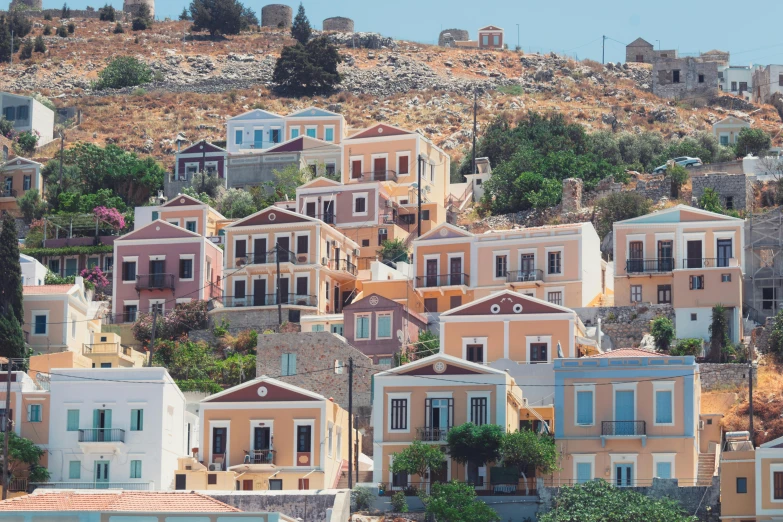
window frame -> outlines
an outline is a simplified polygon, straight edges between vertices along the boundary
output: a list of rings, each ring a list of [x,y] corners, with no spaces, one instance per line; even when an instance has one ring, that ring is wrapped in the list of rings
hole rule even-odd
[[[669,479],[676,479],[676,453],[653,453],[652,455],[653,459],[652,474],[653,477],[657,477],[657,470],[658,464],[663,463],[668,463],[670,466],[671,475]]]
[[[323,128],[323,141],[330,143],[334,143],[335,141],[335,126],[333,125],[324,125]],[[331,130],[332,132],[332,138],[330,139],[327,138],[327,131],[328,131]]]
[[[66,409],[66,432],[72,432],[79,431],[80,413],[80,409]],[[75,419],[75,427],[71,428],[70,423],[71,412],[76,412]]]
[[[580,428],[587,428],[596,426],[595,389],[595,384],[589,383],[578,383],[574,385],[574,426]],[[591,416],[591,423],[579,423],[578,418],[579,420],[578,393],[582,392],[591,392],[591,403],[592,407]]]
[[[689,275],[689,290],[705,290],[705,280],[704,275]]]
[[[178,271],[179,281],[187,282],[191,282],[195,280],[195,254],[180,254],[179,259]],[[183,277],[183,261],[190,261],[190,277]]]
[[[33,327],[30,335],[33,336],[44,337],[49,335],[49,318],[50,310],[32,310],[31,315]],[[39,317],[45,317],[44,328],[44,332],[40,333],[37,332],[37,323],[36,319]]]
[[[573,477],[574,483],[578,483],[578,464],[589,464],[591,469],[591,477],[589,480],[595,480],[595,454],[572,454],[573,466]]]
[[[134,479],[142,479],[142,459],[134,459],[130,461],[130,474],[129,478]]]
[[[410,433],[411,425],[410,419],[411,411],[411,392],[398,392],[394,393],[387,393],[387,433]],[[392,405],[392,400],[406,400],[405,423],[405,428],[393,428]]]
[[[286,352],[281,354],[281,376],[291,376],[296,375],[296,352]],[[287,360],[286,369],[284,370],[283,362],[284,358]],[[293,371],[292,373],[291,366],[291,356],[293,356]]]
[[[366,312],[368,313],[358,313],[354,315],[354,339],[359,340],[372,340],[371,317],[372,313]],[[359,323],[360,319],[367,319],[367,337],[359,337]]]
[[[783,464],[771,464],[770,467],[770,501],[777,503],[783,503],[783,490],[781,490],[780,495],[776,497],[775,484],[775,475],[780,473],[783,477]]]
[[[561,276],[564,275],[564,269],[563,265],[564,259],[564,247],[553,247],[551,248],[546,248],[546,263],[547,275]],[[558,254],[559,256],[557,264],[559,271],[555,272],[551,271],[552,266],[551,261],[551,256],[554,254]]]
[[[137,255],[132,257],[123,257],[121,264],[121,279],[123,284],[135,284],[138,273],[138,259]],[[127,272],[126,269],[126,265],[130,265],[133,264],[133,274],[134,274],[132,279],[126,279]]]
[[[404,152],[398,152],[395,154],[396,158],[396,163],[395,167],[396,167],[398,176],[406,176],[410,175],[410,151],[406,151]],[[406,172],[401,172],[400,166],[402,158],[405,158]]]
[[[564,298],[564,291],[561,289],[547,289],[546,295],[546,299],[548,303],[560,306],[563,306]],[[559,293],[560,297],[559,302],[555,302],[550,300],[550,295]]]
[[[635,302],[642,303],[642,285],[631,285],[631,294],[630,300],[633,304]]]
[[[657,381],[653,383],[653,426],[675,426],[676,420],[676,412],[675,408],[676,404],[675,395],[675,381]],[[671,422],[658,422],[657,412],[658,402],[658,392],[670,392],[671,414]]]
[[[69,480],[75,479],[78,480],[81,478],[81,461],[77,460],[72,460],[74,461],[69,461],[69,467],[68,474]],[[74,474],[74,468],[78,472]],[[73,465],[76,464],[76,466]]]
[[[472,403],[474,399],[486,399],[485,410],[485,424],[492,424],[492,415],[491,392],[467,392],[467,399],[466,403],[467,411],[467,417],[466,415],[467,422],[475,423],[472,415],[473,411]]]
[[[368,192],[358,192],[352,194],[352,216],[368,216],[369,207],[368,196]],[[357,200],[364,200],[364,211],[357,211]]]
[[[27,422],[34,423],[41,423],[43,415],[43,404],[27,404]],[[32,414],[37,411],[37,416]]]
[[[393,311],[388,311],[386,312],[376,312],[376,331],[376,339],[381,340],[386,340],[394,338],[393,331]],[[381,336],[380,322],[381,318],[388,318],[389,322],[389,336]]]
[[[504,280],[507,278],[507,274],[509,270],[509,263],[510,251],[497,251],[493,253],[493,264],[492,271],[494,280]],[[500,258],[504,258],[504,269],[502,275],[498,276],[498,261]]]
[[[746,494],[748,493],[747,488],[747,484],[748,478],[746,477],[736,477],[735,486],[736,484],[736,494]],[[740,488],[740,481],[744,481],[742,483],[744,488]]]

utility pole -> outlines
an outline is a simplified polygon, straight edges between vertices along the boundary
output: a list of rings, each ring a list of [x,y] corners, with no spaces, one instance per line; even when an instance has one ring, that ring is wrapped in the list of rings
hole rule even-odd
[[[417,228],[418,232],[417,237],[421,236],[422,223],[421,225],[422,211],[421,209],[422,205],[422,173],[423,163],[422,156],[421,153],[417,159],[418,164],[417,203]]]
[[[63,193],[63,174],[64,152],[64,142],[65,136],[62,128],[59,132],[61,141],[60,156],[59,174],[59,178],[60,192]]]
[[[520,44],[520,24],[516,24],[517,27],[518,39],[517,49],[521,49]]]
[[[604,35],[602,35],[602,64],[605,64],[605,42],[607,37]]]
[[[6,392],[4,416],[4,438],[3,457],[3,481],[2,500],[6,500],[9,487],[9,434],[12,428],[10,416],[10,395],[11,391],[12,363],[11,358],[7,358]]]
[[[156,327],[158,312],[158,306],[153,304],[153,319],[151,333],[150,351],[149,360],[149,366],[152,367],[153,365],[153,361],[154,349],[156,334]]]
[[[349,439],[349,449],[348,488],[353,489],[353,446],[354,442],[353,433],[353,413],[352,409],[353,397],[353,360],[351,356],[348,361],[348,376],[349,380],[348,385],[348,417]]]
[[[477,122],[477,92],[474,86],[474,90],[473,123],[473,134],[472,139],[473,143],[472,152],[472,170],[471,174],[476,174],[476,160]]]
[[[281,280],[280,271],[280,263],[279,254],[280,246],[277,242],[275,246],[276,264],[276,271],[277,269],[276,278],[277,289],[276,294],[277,298],[278,318],[278,326],[280,327],[282,324],[282,312],[281,291],[280,284]]]
[[[751,443],[755,448],[754,437],[754,422],[753,399],[753,378],[754,370],[752,357],[750,357],[749,364],[749,425],[750,439]]]

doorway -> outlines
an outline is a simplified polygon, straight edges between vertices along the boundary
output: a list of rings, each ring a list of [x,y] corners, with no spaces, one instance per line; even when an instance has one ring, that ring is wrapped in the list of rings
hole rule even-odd
[[[702,268],[702,240],[697,240],[695,241],[687,241],[687,257],[686,264],[687,268]]]
[[[615,485],[618,487],[631,487],[633,484],[633,464],[615,464]]]
[[[109,489],[109,461],[100,460],[95,462],[95,485],[96,489]]]

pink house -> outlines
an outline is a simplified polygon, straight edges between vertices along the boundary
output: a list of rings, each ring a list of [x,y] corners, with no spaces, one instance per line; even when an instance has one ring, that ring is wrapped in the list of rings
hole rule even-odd
[[[189,302],[193,300],[207,300],[221,295],[220,274],[223,264],[223,252],[206,237],[159,219],[118,239],[114,244],[114,256],[117,272],[113,282],[113,313],[119,322],[134,322],[138,312],[152,312],[155,306],[162,313],[172,309],[176,304]]]

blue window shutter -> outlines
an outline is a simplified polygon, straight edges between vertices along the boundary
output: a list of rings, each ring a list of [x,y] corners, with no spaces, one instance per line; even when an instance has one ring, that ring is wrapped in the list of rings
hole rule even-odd
[[[289,367],[288,354],[283,354],[282,357],[282,363],[281,374],[284,376],[289,375]]]
[[[67,431],[77,431],[79,428],[79,410],[68,410],[67,417]]]
[[[325,141],[330,142],[334,140],[334,129],[328,128],[326,129],[325,130]]]
[[[105,422],[105,426],[104,427],[109,430],[112,426],[112,410],[108,409],[109,410],[105,410],[104,418]]]
[[[291,131],[291,139],[297,138],[299,135],[299,129],[295,128],[292,128]]]
[[[656,391],[656,423],[673,423],[672,414],[672,391]]]
[[[668,479],[672,478],[672,467],[670,462],[658,462],[656,468],[656,477],[659,478]]]
[[[290,354],[289,357],[290,357],[289,366],[290,374],[292,375],[296,374],[296,354]]]
[[[80,479],[81,464],[80,461],[69,461],[69,479]]]
[[[100,410],[96,409],[94,409],[93,414],[93,428],[95,429],[99,428],[99,426]]]
[[[592,408],[593,406],[592,401],[593,391],[581,391],[577,393],[577,424],[582,425],[586,425],[593,424],[593,413]]]
[[[243,144],[243,131],[242,129],[238,129],[236,130],[235,131],[235,143],[239,145]]]
[[[589,463],[577,463],[577,483],[581,484],[582,483],[587,482],[591,480],[591,474],[592,476],[591,469],[592,465]]]
[[[153,211],[152,214],[152,220],[154,221],[158,219],[159,219],[159,212],[157,211]]]

